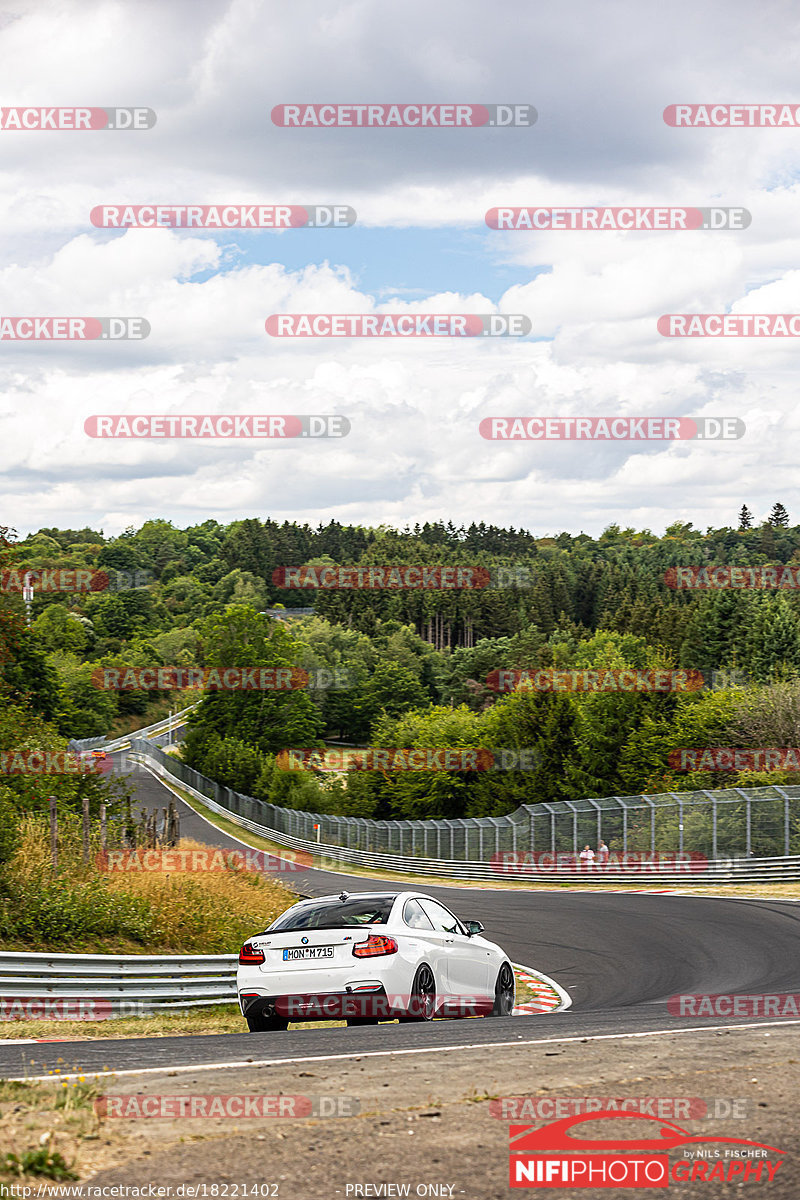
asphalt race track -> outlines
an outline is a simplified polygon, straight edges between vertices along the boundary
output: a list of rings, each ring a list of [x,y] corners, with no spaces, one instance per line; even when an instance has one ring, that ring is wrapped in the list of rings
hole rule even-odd
[[[663,1030],[732,1027],[772,1021],[770,1017],[680,1017],[668,1013],[667,998],[677,994],[751,994],[800,992],[800,904],[784,901],[712,898],[661,894],[515,890],[422,886],[464,918],[482,920],[489,938],[498,941],[515,961],[543,971],[569,992],[573,1008],[561,1013],[498,1020],[440,1021],[433,1024],[296,1030],[275,1034],[208,1035],[0,1046],[0,1076],[37,1075],[53,1068],[59,1058],[61,1069],[85,1072],[150,1070],[224,1064],[307,1059],[569,1038],[634,1035]],[[286,873],[285,881],[302,896],[378,889],[403,890],[403,880],[371,882],[361,877],[310,869]],[[239,846],[180,802],[182,835],[212,845]],[[144,808],[163,807],[167,800],[162,785],[148,774],[137,780],[138,798]]]

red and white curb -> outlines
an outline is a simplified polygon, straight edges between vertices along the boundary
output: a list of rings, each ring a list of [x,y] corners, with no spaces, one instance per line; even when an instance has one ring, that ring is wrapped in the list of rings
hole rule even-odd
[[[571,1007],[572,1000],[568,992],[548,976],[531,968],[518,964],[512,963],[517,980],[526,984],[529,990],[533,992],[532,998],[516,1005],[512,1012],[512,1016],[529,1016],[565,1010]]]

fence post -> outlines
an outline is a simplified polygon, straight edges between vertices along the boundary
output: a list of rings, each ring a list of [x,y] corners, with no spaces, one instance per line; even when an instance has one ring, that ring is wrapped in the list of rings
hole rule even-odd
[[[788,794],[784,794],[784,834],[785,848],[784,852],[787,857],[790,855],[790,816],[789,799]]]
[[[746,798],[746,854],[749,859],[751,852],[751,799],[749,795]]]
[[[578,853],[577,813],[577,809],[573,803],[569,801],[565,801],[565,803],[572,813],[573,821],[573,852],[576,856]]]
[[[58,875],[58,848],[56,798],[51,796],[49,799],[50,823],[50,835],[51,857],[52,866],[54,875]]]
[[[106,812],[106,806],[105,802],[101,802],[100,807],[100,829],[101,849],[104,853],[107,849],[107,835]]]
[[[628,808],[620,796],[615,796],[614,798],[621,806],[623,810],[623,853],[627,855],[627,814]]]
[[[712,793],[711,797],[712,801],[712,857],[715,862],[718,857],[717,822],[717,801],[716,796]]]
[[[90,827],[89,804],[89,797],[86,795],[82,797],[82,851],[84,864],[88,864],[90,860],[90,848],[89,843]]]

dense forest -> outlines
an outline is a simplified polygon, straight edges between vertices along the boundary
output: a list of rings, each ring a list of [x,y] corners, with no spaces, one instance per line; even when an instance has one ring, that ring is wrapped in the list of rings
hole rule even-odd
[[[534,801],[796,780],[792,773],[682,772],[670,767],[670,751],[684,747],[795,746],[800,738],[800,603],[794,570],[783,571],[784,587],[677,588],[676,567],[800,567],[800,529],[778,503],[758,528],[744,505],[735,526],[701,532],[690,523],[674,523],[662,535],[611,525],[596,539],[585,534],[538,537],[522,529],[432,523],[401,530],[328,524],[317,527],[250,518],[224,526],[212,519],[183,530],[158,519],[108,539],[101,531],[46,528],[21,540],[4,531],[0,599],[0,692],[13,719],[2,732],[5,747],[25,713],[57,739],[90,737],[143,724],[168,708],[194,702],[200,693],[98,688],[98,671],[157,666],[340,669],[346,686],[265,692],[209,692],[193,717],[183,754],[193,766],[239,790],[294,807],[389,817],[498,814]],[[528,748],[535,752],[533,770],[475,773],[285,772],[275,757],[285,747],[319,747],[332,738],[363,746]],[[696,690],[556,692],[524,685],[505,693],[493,683],[499,670],[584,670],[588,668],[703,671],[706,686]],[[301,566],[461,568],[482,586],[409,588],[285,587],[286,568]],[[23,599],[20,580],[33,571],[33,596]],[[83,572],[81,590],[52,589]],[[294,620],[280,610],[314,610]]]

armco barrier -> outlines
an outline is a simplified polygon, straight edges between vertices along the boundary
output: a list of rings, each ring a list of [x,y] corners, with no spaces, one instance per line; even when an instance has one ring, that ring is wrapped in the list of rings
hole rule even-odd
[[[55,1014],[63,1020],[83,1011],[85,1019],[140,1015],[237,1001],[236,978],[238,955],[112,956],[0,952],[0,1019],[47,1019]],[[572,999],[556,982],[523,964],[513,963],[530,980],[540,980],[558,994],[561,1003],[545,1011],[563,1011],[571,1006]]]
[[[342,822],[341,828],[357,826],[360,833],[372,826],[376,835],[391,839],[392,831],[387,826],[434,826],[441,847],[443,826],[471,826],[471,821],[385,822],[320,815],[285,809],[237,793],[204,777],[149,742],[136,739],[131,756],[163,780],[194,796],[213,812],[278,845],[311,852],[320,868],[348,864],[404,874],[493,881],[498,886],[513,880],[579,882],[597,884],[663,884],[784,882],[800,879],[800,855],[775,857],[736,857],[708,859],[701,870],[697,862],[676,868],[667,866],[636,871],[621,870],[613,866],[578,869],[556,864],[548,869],[520,868],[509,854],[523,856],[531,850],[530,824],[510,824],[512,818],[490,818],[496,835],[486,857],[474,859],[396,854],[298,837],[264,819],[275,814],[282,821],[304,823]],[[501,845],[502,821],[511,837]],[[785,796],[786,814],[792,797]],[[749,799],[742,789],[741,803]],[[529,813],[535,806],[522,806]]]
[[[130,745],[131,737],[141,738],[165,733],[183,723],[182,719],[196,707],[195,703],[145,728],[137,730],[133,735],[124,735],[112,741],[107,740],[106,736],[83,739],[73,739],[68,742],[68,749],[76,753],[92,749],[102,749],[109,753],[126,748]]]
[[[93,1002],[106,1006],[109,1016],[235,1002],[237,955],[88,955],[15,952],[0,952],[0,1006],[13,1010],[14,1001],[31,1000]]]

